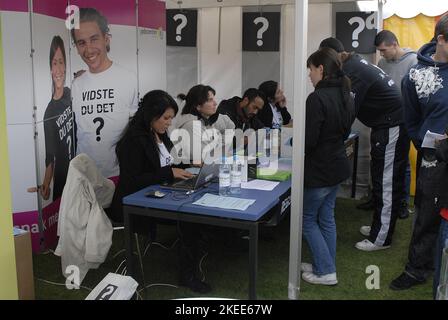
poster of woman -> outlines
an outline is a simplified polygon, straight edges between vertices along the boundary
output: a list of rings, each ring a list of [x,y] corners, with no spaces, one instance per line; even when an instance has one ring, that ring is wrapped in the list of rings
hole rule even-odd
[[[50,48],[49,60],[52,82],[52,98],[47,107],[44,116],[45,152],[45,170],[44,179],[40,189],[40,193],[45,200],[48,200],[51,192],[50,183],[54,178],[53,189],[53,201],[61,197],[67,174],[69,163],[75,153],[74,124],[71,103],[71,96],[69,87],[65,87],[66,71],[66,57],[64,43],[60,36],[54,36],[51,43]]]

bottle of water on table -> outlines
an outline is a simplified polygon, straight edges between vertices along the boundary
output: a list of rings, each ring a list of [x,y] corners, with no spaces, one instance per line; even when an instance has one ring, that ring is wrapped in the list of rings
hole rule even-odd
[[[231,170],[231,176],[230,193],[233,194],[241,194],[241,185],[242,169],[242,165],[237,156],[238,155],[234,155]]]
[[[219,168],[219,195],[222,196],[227,196],[229,192],[231,176],[230,169],[231,171],[230,164],[226,163],[226,159],[227,158],[223,157]]]

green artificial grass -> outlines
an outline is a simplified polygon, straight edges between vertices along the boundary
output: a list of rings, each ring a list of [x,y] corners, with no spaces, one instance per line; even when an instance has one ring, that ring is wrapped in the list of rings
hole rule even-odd
[[[364,238],[359,232],[360,226],[370,224],[372,212],[359,210],[355,208],[359,201],[338,198],[336,208],[337,233],[337,265],[338,285],[330,287],[300,282],[300,299],[309,300],[340,300],[344,299],[361,300],[394,300],[398,299],[411,300],[432,299],[432,278],[424,284],[402,291],[393,291],[388,288],[389,283],[402,272],[407,260],[408,247],[411,234],[413,215],[406,219],[397,221],[393,244],[390,249],[373,252],[363,252],[354,248],[355,243]],[[207,297],[247,299],[248,277],[248,260],[247,243],[233,246],[225,232],[215,230],[208,241],[208,255],[202,265],[208,283],[212,286],[213,290]],[[285,219],[278,227],[260,230],[257,294],[259,299],[288,299],[289,237],[289,219]],[[145,282],[148,288],[144,290],[139,286],[141,298],[154,300],[198,297],[202,296],[182,287],[161,286],[157,284],[177,285],[177,246],[169,250],[164,249],[156,245],[151,245],[144,258]],[[46,283],[43,280],[64,284],[65,280],[61,273],[60,258],[50,253],[34,255],[34,267],[36,299],[84,299],[89,294],[89,289],[69,290],[64,286]],[[81,286],[93,288],[110,272],[115,272],[125,257],[124,252],[119,252],[124,248],[123,231],[115,231],[113,240],[113,244],[106,262],[101,265],[99,269],[89,271]],[[176,227],[163,225],[158,227],[157,242],[169,247],[176,241]],[[370,265],[378,266],[380,273],[380,289],[366,289],[366,280],[368,276],[365,269]],[[302,261],[310,262],[310,255],[305,241],[303,241]],[[140,243],[143,248],[147,240],[144,236],[140,236]],[[117,273],[123,272],[124,262]],[[137,281],[142,282],[139,275]]]

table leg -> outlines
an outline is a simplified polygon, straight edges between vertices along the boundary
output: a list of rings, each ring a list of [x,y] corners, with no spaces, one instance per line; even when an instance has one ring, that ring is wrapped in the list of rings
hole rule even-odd
[[[131,222],[131,218],[129,213],[125,210],[124,211],[124,225],[125,227],[124,232],[125,238],[126,260],[127,274],[135,279],[135,276],[133,264],[133,250],[132,237]]]
[[[352,176],[352,184],[351,197],[354,198],[356,197],[357,179],[357,166],[358,158],[359,140],[359,136],[355,138],[354,145],[353,169]]]
[[[255,222],[253,226],[251,226],[249,236],[250,236],[249,251],[249,299],[253,300],[257,300],[256,289],[258,261],[258,224]]]

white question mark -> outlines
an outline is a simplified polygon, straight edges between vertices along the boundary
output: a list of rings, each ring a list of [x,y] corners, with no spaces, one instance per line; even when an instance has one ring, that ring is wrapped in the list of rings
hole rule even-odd
[[[263,34],[269,27],[269,21],[264,17],[258,17],[254,20],[254,24],[259,25],[257,24],[261,23],[264,25],[258,30],[257,35],[257,39],[259,39],[257,42],[258,47],[263,45],[263,39],[262,41]]]
[[[182,20],[182,22],[177,26],[176,31],[176,41],[179,42],[180,42],[182,38],[181,35],[182,30],[187,24],[187,18],[185,15],[181,14],[177,14],[172,18],[177,22],[178,20]]]
[[[360,17],[353,17],[347,21],[351,25],[355,24],[353,23],[358,23],[358,25],[353,32],[352,37],[353,41],[352,44],[353,48],[357,48],[359,46],[358,37],[359,33],[360,33],[364,30],[365,26],[365,20]]]
[[[72,138],[70,134],[68,135],[66,140],[68,145],[70,146],[68,148],[69,152],[69,159],[72,159],[71,152],[72,142]]]

